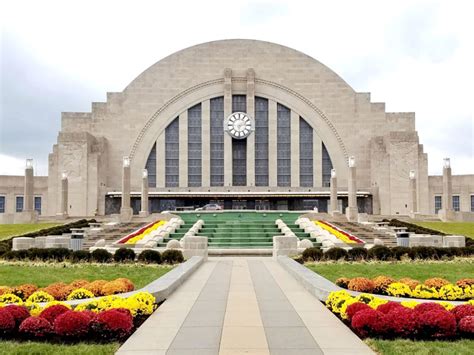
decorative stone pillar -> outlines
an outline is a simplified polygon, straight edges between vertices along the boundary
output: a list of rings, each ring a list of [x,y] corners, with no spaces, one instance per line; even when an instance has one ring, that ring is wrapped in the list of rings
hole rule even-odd
[[[144,169],[142,173],[142,180],[141,201],[141,209],[139,213],[140,218],[141,217],[147,217],[149,214],[149,193],[148,170]]]
[[[63,172],[61,176],[61,186],[60,205],[60,209],[56,215],[57,219],[67,219],[68,217],[68,179],[67,172]]]
[[[417,195],[416,182],[417,184],[416,178],[416,174],[414,170],[410,170],[409,177],[409,185],[410,203],[409,207],[410,209],[410,213],[413,215],[417,213],[418,212],[417,203]]]
[[[335,169],[331,170],[330,191],[330,202],[329,213],[332,215],[339,213],[337,199],[337,178]]]
[[[353,156],[351,156],[348,163],[349,167],[348,188],[348,206],[346,209],[346,218],[350,221],[357,221],[358,217],[357,198],[356,170],[355,159]]]
[[[251,187],[255,186],[255,132],[247,137],[247,154],[246,152],[247,160],[247,179],[246,177],[247,186]],[[247,93],[246,97],[247,115],[255,120],[255,72],[252,68],[248,68],[246,76],[247,80]],[[252,128],[255,130],[255,127]]]
[[[450,158],[444,158],[443,175],[443,190],[442,205],[442,209],[437,213],[442,221],[449,221],[455,219],[455,214],[452,207],[452,175],[450,163]]]
[[[23,208],[22,212],[16,213],[14,215],[14,223],[36,223],[38,219],[38,213],[34,209],[34,182],[33,159],[26,159],[25,176],[24,185],[23,204]]]
[[[228,187],[232,186],[233,173],[232,164],[232,139],[229,134],[224,133],[224,186]],[[232,113],[232,71],[229,67],[224,70],[224,120],[228,118]]]
[[[31,159],[26,159],[25,176],[24,194],[23,203],[23,212],[34,212],[34,181],[33,160]]]
[[[130,158],[127,156],[123,158],[123,164],[122,187],[122,195],[120,215],[120,222],[127,222],[131,221],[133,215],[133,211],[131,207],[131,202],[130,193],[131,187],[130,164]]]

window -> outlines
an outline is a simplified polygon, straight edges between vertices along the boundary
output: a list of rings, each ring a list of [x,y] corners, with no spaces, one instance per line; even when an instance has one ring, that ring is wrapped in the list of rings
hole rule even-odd
[[[23,211],[23,207],[24,201],[23,196],[16,196],[16,212],[21,212]]]
[[[290,109],[278,103],[277,108],[277,186],[291,186],[291,113]]]
[[[5,196],[0,196],[0,213],[4,213],[5,211]]]
[[[202,184],[202,140],[201,142],[202,131],[201,126],[202,114],[201,104],[198,104],[188,110],[188,186],[193,187],[200,187]]]
[[[147,169],[148,173],[148,186],[151,187],[156,187],[156,163],[157,159],[156,152],[156,144],[155,142],[147,160],[145,168]]]
[[[474,195],[472,195],[470,196],[471,202],[471,209],[470,207],[471,212],[474,212]]]
[[[453,206],[452,207],[454,211],[460,211],[460,196],[458,195],[453,195],[452,198],[452,202]]]
[[[41,210],[42,198],[40,196],[36,196],[34,199],[34,207],[35,211],[39,212],[37,213],[40,214],[41,214]]]
[[[330,185],[331,171],[333,169],[333,165],[331,159],[327,150],[323,142],[322,144],[322,186],[325,187],[329,187]]]
[[[224,112],[224,101],[223,97],[218,97],[210,100],[210,153],[210,173],[211,175],[210,180],[211,186],[224,186],[224,132],[223,128]]]
[[[255,186],[268,186],[268,120],[268,100],[260,97],[255,97],[255,173]]]
[[[300,187],[309,187],[313,186],[313,129],[304,119],[300,117],[299,143],[300,153]]]
[[[165,187],[179,187],[179,118],[175,118],[168,126],[165,131]]]
[[[435,214],[437,214],[439,210],[443,209],[442,208],[442,196],[435,196]]]

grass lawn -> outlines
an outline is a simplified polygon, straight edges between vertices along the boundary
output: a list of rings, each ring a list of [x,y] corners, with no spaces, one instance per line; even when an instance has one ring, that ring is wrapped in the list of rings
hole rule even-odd
[[[0,240],[4,240],[8,239],[13,236],[21,235],[22,234],[31,232],[46,228],[54,227],[55,226],[60,225],[60,223],[38,223],[34,224],[0,224]]]
[[[91,281],[99,279],[110,280],[122,277],[129,278],[135,285],[136,289],[140,288],[163,275],[172,269],[172,267],[155,265],[151,266],[145,265],[136,265],[132,264],[128,265],[112,264],[99,265],[95,264],[73,264],[61,263],[55,264],[35,263],[31,264],[25,263],[4,263],[0,265],[0,285],[13,286],[28,283],[33,283],[40,287],[44,287],[55,282],[63,282],[68,283],[78,279],[85,279]]]
[[[19,355],[48,355],[52,354],[69,355],[112,355],[119,349],[120,344],[115,342],[108,344],[96,344],[80,343],[72,345],[51,344],[40,342],[26,342],[4,341],[0,341],[0,354]]]
[[[474,340],[470,340],[442,341],[423,341],[401,340],[390,340],[368,339],[365,342],[374,350],[379,353],[385,355],[404,355],[408,354],[425,355],[451,355],[472,354],[474,347]]]
[[[387,262],[333,263],[324,263],[306,264],[307,267],[333,282],[340,277],[346,277],[350,278],[357,277],[365,277],[372,278],[381,275],[389,276],[396,279],[404,277],[408,277],[422,281],[428,278],[435,277],[441,277],[453,282],[463,278],[474,278],[474,260],[453,260],[455,261],[407,262]]]
[[[415,222],[415,224],[420,226],[436,230],[449,234],[469,236],[468,237],[474,238],[474,222],[419,222]]]

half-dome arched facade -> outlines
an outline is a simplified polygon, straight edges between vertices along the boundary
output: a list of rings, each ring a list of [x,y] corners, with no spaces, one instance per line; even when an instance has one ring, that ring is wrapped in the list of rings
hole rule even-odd
[[[54,215],[59,209],[60,175],[65,170],[69,177],[69,215],[76,216],[111,214],[119,211],[122,179],[122,158],[130,156],[132,201],[135,212],[139,210],[142,170],[148,170],[151,211],[194,206],[215,202],[227,208],[267,209],[312,209],[327,210],[331,169],[337,173],[341,211],[347,204],[348,157],[356,158],[359,212],[386,214],[409,214],[409,171],[416,171],[418,208],[421,213],[430,213],[428,185],[427,158],[419,141],[413,113],[387,113],[384,104],[370,102],[370,93],[357,93],[333,71],[316,60],[294,49],[271,43],[253,40],[224,40],[196,45],[168,56],[144,71],[121,92],[107,94],[107,103],[93,103],[91,113],[63,113],[61,130],[49,158],[48,199],[48,213]],[[250,125],[241,122],[238,115],[230,118],[236,112],[241,112]]]

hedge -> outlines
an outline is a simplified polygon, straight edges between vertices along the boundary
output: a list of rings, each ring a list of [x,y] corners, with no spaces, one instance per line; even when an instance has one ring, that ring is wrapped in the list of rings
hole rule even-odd
[[[315,251],[316,248],[309,248],[305,250],[301,256],[294,259],[300,262],[309,262],[321,260],[349,260],[353,261],[362,260],[379,260],[383,261],[392,260],[399,260],[403,257],[407,257],[413,260],[418,259],[425,259],[438,260],[444,258],[451,258],[456,256],[461,257],[470,257],[474,256],[474,246],[470,246],[457,248],[426,247],[422,246],[414,247],[396,247],[390,248],[383,246],[375,246],[368,250],[358,247],[347,251],[343,248],[335,247],[328,249],[325,253]]]
[[[1,259],[8,260],[51,261],[69,261],[73,263],[82,262],[97,262],[101,263],[124,262],[133,262],[136,260],[143,263],[158,264],[164,263],[173,264],[184,262],[183,253],[179,250],[165,250],[162,254],[158,251],[154,250],[144,250],[137,258],[135,253],[132,249],[124,248],[120,248],[113,254],[104,249],[97,249],[92,252],[84,250],[78,251],[74,251],[64,248],[46,248],[42,249],[36,248],[25,250],[9,251],[0,256]]]

